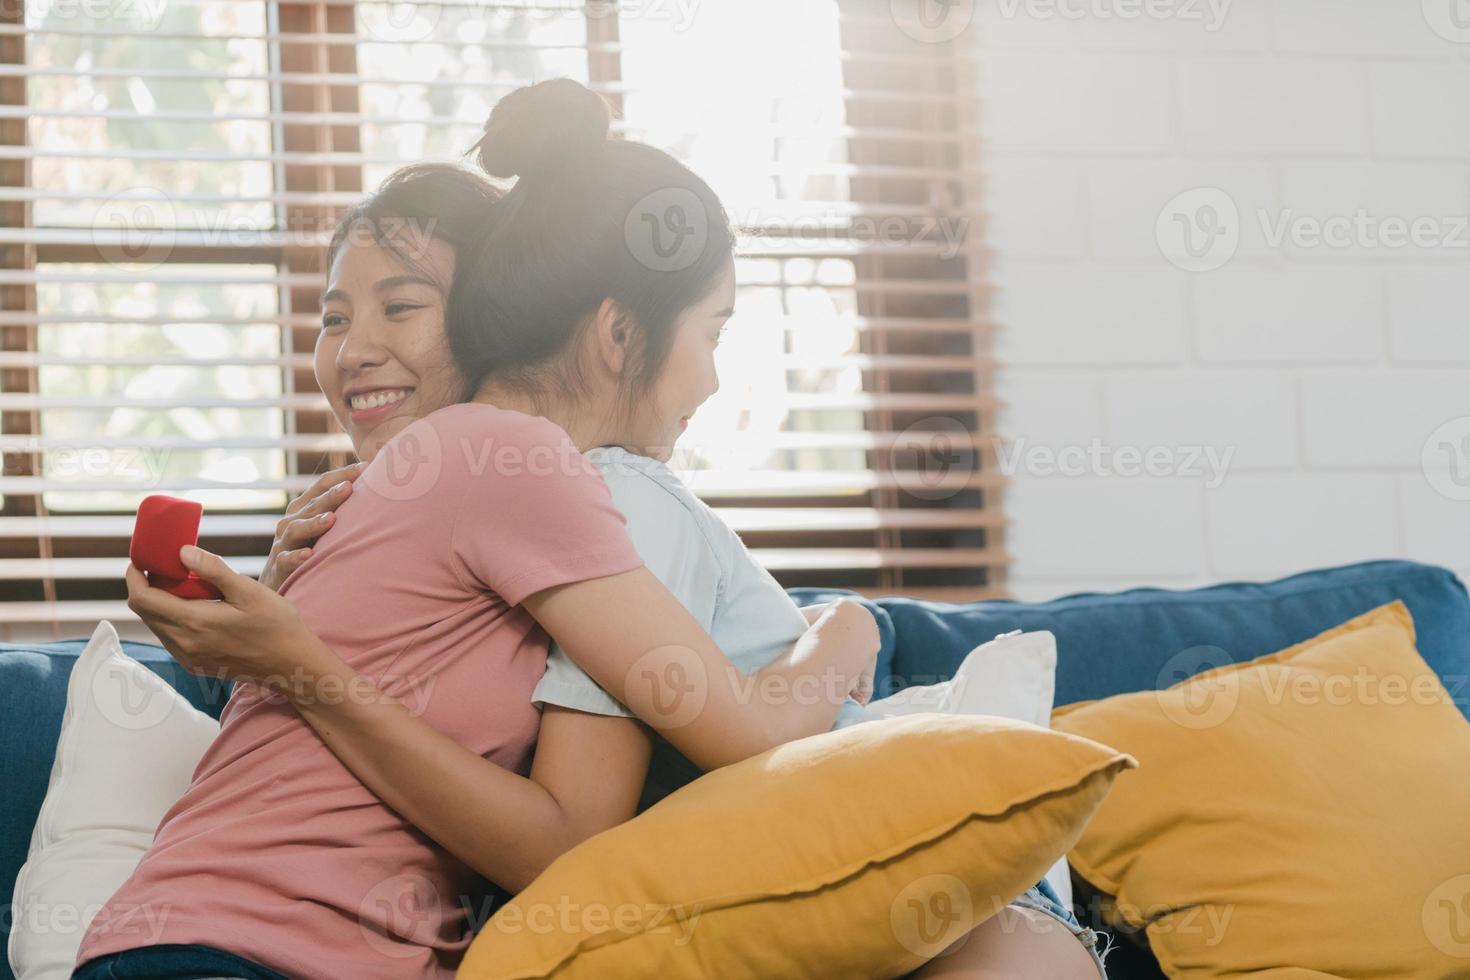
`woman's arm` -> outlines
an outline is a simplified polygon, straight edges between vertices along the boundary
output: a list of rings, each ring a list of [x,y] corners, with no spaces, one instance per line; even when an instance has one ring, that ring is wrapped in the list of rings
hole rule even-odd
[[[849,694],[864,703],[871,697],[880,641],[876,623],[870,611],[858,601],[844,597],[828,603],[803,608],[802,612],[809,625],[808,629],[791,649],[757,673],[758,678],[776,675],[795,679],[801,676],[803,665],[830,659],[836,662],[853,665],[860,671]]]
[[[633,818],[650,761],[651,738],[642,724],[632,719],[597,715],[551,706],[544,708],[530,778],[519,776],[476,754],[412,714],[406,706],[378,690],[337,657],[322,658],[319,678],[370,686],[375,696],[328,705],[309,698],[296,707],[338,758],[377,796],[451,853],[490,880],[513,893],[523,889],[561,855],[589,837]]]
[[[264,686],[287,697],[338,758],[378,797],[476,871],[512,892],[521,889],[557,857],[586,838],[633,817],[647,771],[652,738],[638,721],[548,707],[543,715],[530,779],[510,772],[441,733],[350,667],[305,627],[289,600],[232,571],[216,556],[204,554],[184,560],[223,592],[221,602],[187,601],[150,587],[135,567],[127,570],[129,605],[186,669]],[[321,691],[352,692],[351,697],[321,697]]]
[[[870,689],[879,640],[876,624],[861,604],[839,601],[823,612],[809,632],[783,657],[756,674],[745,676],[727,658],[693,617],[646,568],[549,588],[526,598],[524,605],[587,674],[702,769],[713,769],[739,761],[791,740],[829,730],[849,692]]]
[[[187,670],[266,686],[287,696],[333,751],[374,793],[469,866],[509,890],[520,889],[566,849],[633,816],[647,770],[650,735],[636,721],[547,707],[543,715],[531,780],[509,772],[445,736],[353,670],[309,631],[288,599],[229,569],[223,559],[193,547],[180,552],[185,564],[222,591],[223,602],[187,601],[150,587],[136,568],[128,569],[129,605]],[[824,626],[825,639],[807,638],[769,668],[798,680],[803,665],[837,654],[835,639],[860,649],[861,623],[844,623],[834,614]],[[352,698],[318,698],[322,689],[355,692]]]
[[[508,891],[520,891],[562,854],[588,838],[633,818],[646,777],[652,742],[647,726],[635,719],[586,713],[553,705],[544,706],[530,779],[521,777],[472,752],[422,720],[321,646],[302,657],[314,664],[316,684],[329,677],[336,690],[369,690],[371,697],[355,699],[299,699],[297,709],[339,759],[378,797],[461,860]],[[814,644],[849,643],[854,631],[839,610],[804,635],[792,652]],[[787,654],[788,671],[802,658]]]

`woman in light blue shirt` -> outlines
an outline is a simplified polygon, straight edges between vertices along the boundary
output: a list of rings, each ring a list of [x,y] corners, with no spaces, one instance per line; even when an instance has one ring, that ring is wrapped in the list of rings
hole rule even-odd
[[[743,674],[753,674],[788,650],[808,628],[815,606],[803,612],[765,568],[756,561],[737,535],[663,463],[613,446],[588,451],[627,521],[627,532],[646,565],[699,622]],[[636,718],[635,714],[596,683],[553,642],[545,674],[533,692],[533,703],[556,705],[594,714]],[[655,732],[652,757],[638,810],[642,811],[698,776],[702,771]],[[1049,881],[1043,880],[1016,900],[1017,915],[1044,915],[1076,934],[1105,978],[1099,946],[1103,937],[1080,924]],[[849,696],[840,709],[834,729],[949,704],[964,712],[964,699],[937,695],[918,704],[900,694],[864,706]],[[936,688],[956,688],[962,695],[967,684],[966,668],[981,668],[980,658],[972,656],[959,666],[955,677]],[[1057,872],[1065,874],[1065,863],[1059,862]]]

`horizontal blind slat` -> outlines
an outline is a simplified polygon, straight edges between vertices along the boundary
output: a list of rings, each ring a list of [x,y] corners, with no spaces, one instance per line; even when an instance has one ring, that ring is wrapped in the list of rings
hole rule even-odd
[[[907,278],[878,278],[843,284],[815,284],[787,283],[787,287],[838,289],[863,294],[912,294],[968,296],[977,289],[978,282],[951,280],[927,280]],[[149,273],[149,281],[195,285],[254,285],[299,288],[321,287],[325,282],[321,276],[303,273],[268,276],[256,274],[199,274],[192,271],[180,272],[161,266]],[[138,273],[120,270],[115,272],[67,273],[47,269],[35,272],[0,269],[0,285],[128,283],[138,281]]]
[[[30,351],[0,351],[0,367],[86,366],[101,367],[165,366],[209,367],[226,366],[269,366],[295,370],[312,370],[313,358],[308,354],[284,356],[254,356],[242,355],[211,357],[165,356],[121,356],[91,357],[53,354]]]
[[[376,46],[399,47],[423,44],[419,40],[379,38],[369,34],[315,33],[267,31],[258,33],[212,32],[207,35],[210,41],[231,40],[256,41],[267,43],[340,46]],[[575,41],[558,42],[550,40],[529,41],[508,39],[483,38],[475,40],[435,39],[435,46],[517,51],[564,50],[618,53],[621,45]],[[136,32],[66,28],[45,24],[0,24],[0,36],[63,37],[106,39],[137,38]],[[145,37],[151,41],[199,41],[201,34],[150,30]]]
[[[714,512],[736,532],[773,534],[818,531],[873,531],[883,529],[950,529],[1000,527],[1000,515],[976,510],[914,510],[861,507],[822,508],[758,507],[715,507]],[[44,534],[54,538],[123,538],[132,536],[135,520],[134,515],[83,515],[51,514],[44,516],[0,517],[0,538],[29,538]],[[211,537],[274,537],[281,514],[218,514],[205,511],[200,530],[200,541],[207,546]]]
[[[435,115],[393,116],[356,112],[313,110],[294,110],[214,113],[184,110],[156,110],[149,112],[107,108],[71,109],[40,109],[0,104],[0,118],[29,119],[104,119],[121,122],[219,123],[224,122],[305,125],[367,126],[382,128],[428,126],[478,128],[484,124],[482,119]],[[921,142],[925,144],[956,144],[974,135],[954,130],[944,132],[896,127],[818,126],[799,128],[767,126],[741,129],[752,139],[811,140],[833,141],[852,140],[892,142]],[[647,128],[616,120],[609,125],[610,133],[637,138],[649,136]],[[664,142],[703,135],[699,131],[659,128],[657,138]],[[125,159],[129,155],[124,152],[116,155]]]
[[[105,228],[0,228],[0,244],[23,244],[92,247],[111,250],[107,257],[114,261],[125,262],[131,253],[149,264],[158,262],[173,248],[205,248],[265,250],[292,247],[325,250],[331,241],[332,230],[302,231],[242,227],[198,228],[145,227],[127,229]],[[875,255],[919,255],[931,252],[945,258],[966,254],[969,247],[940,240],[870,241],[841,237],[777,237],[769,233],[749,233],[737,228],[737,255],[744,257],[857,257]],[[888,283],[863,281],[845,287],[858,291],[915,291],[914,283],[896,279]],[[962,292],[971,288],[966,282],[935,284],[940,292]]]
[[[999,549],[978,549],[956,548],[932,549],[906,548],[884,549],[837,548],[825,549],[790,549],[754,548],[750,551],[762,566],[775,571],[807,570],[826,571],[842,571],[885,568],[956,568],[998,566],[1006,561],[1005,553]]]
[[[903,449],[943,449],[963,445],[983,451],[996,451],[1009,445],[999,438],[985,434],[911,428],[900,432],[837,429],[813,432],[736,433],[713,444],[681,440],[679,451],[681,455],[720,450],[747,452],[754,450],[846,449],[853,450]],[[99,437],[87,439],[22,435],[0,435],[0,453],[40,455],[114,449],[133,449],[143,451],[199,452],[217,449],[251,449],[280,448],[310,452],[353,452],[350,440],[344,432],[313,434],[288,434],[272,436],[218,437],[206,440],[175,437]]]
[[[287,409],[298,412],[327,413],[331,409],[324,395],[316,394],[299,394],[265,398],[239,398],[192,396],[171,399],[132,397],[124,395],[94,396],[57,395],[38,393],[0,393],[0,411],[25,411],[63,408],[86,409],[109,409],[126,408],[145,411],[164,411],[180,408]],[[971,395],[891,392],[816,393],[796,392],[768,398],[766,404],[794,411],[887,409],[921,411],[963,411],[977,407],[990,410],[1000,406],[996,399]]]
[[[115,367],[136,366],[275,366],[298,370],[313,370],[314,355],[304,353],[286,356],[256,356],[240,355],[211,357],[169,356],[97,356],[67,355],[30,351],[0,351],[0,367],[79,366]],[[775,359],[786,371],[809,370],[832,370],[854,366],[862,370],[971,371],[994,366],[994,358],[980,356],[929,354],[901,355],[875,354],[851,354],[816,356],[784,354]]]
[[[268,31],[260,33],[210,32],[210,40],[237,40],[294,45],[316,45],[354,47],[400,47],[422,45],[423,41],[410,38],[392,38],[361,34]],[[537,40],[529,41],[490,37],[466,40],[449,37],[436,37],[432,43],[437,47],[502,51],[537,51],[570,50],[601,54],[622,54],[625,45],[613,42]],[[50,25],[0,24],[0,36],[55,36],[109,39],[136,37],[132,32],[63,28]],[[869,64],[898,65],[933,69],[936,65],[935,59],[925,51],[918,53],[848,50],[837,54],[842,61]],[[157,41],[198,41],[198,34],[149,30],[146,38]],[[980,60],[968,51],[948,52],[948,61],[957,66],[978,65]]]
[[[763,567],[773,570],[858,570],[884,567],[953,568],[1001,564],[1005,556],[1001,550],[952,548],[937,549],[805,548],[752,548],[751,553]],[[0,581],[21,581],[42,579],[65,580],[122,579],[130,561],[125,557],[0,559]],[[226,560],[237,572],[255,577],[264,569],[264,556],[227,556]]]
[[[684,475],[690,488],[702,497],[793,497],[856,494],[880,488],[913,488],[923,493],[1001,486],[1001,474],[959,467],[953,471],[939,474],[921,470],[780,470],[768,469],[695,471]],[[165,478],[154,481],[106,479],[66,480],[32,476],[7,476],[0,479],[0,495],[34,495],[50,491],[65,491],[175,493],[190,491],[285,491],[296,494],[308,488],[316,477],[307,475],[253,480],[246,484],[202,478]]]
[[[236,84],[261,83],[331,86],[378,86],[396,88],[452,89],[456,91],[488,91],[506,94],[524,85],[521,80],[500,81],[494,80],[399,78],[368,76],[358,73],[316,72],[267,72],[254,74],[182,69],[145,68],[140,66],[75,68],[66,66],[46,67],[0,63],[0,77],[85,77],[95,79],[153,79],[162,81],[215,82]],[[979,96],[966,93],[876,88],[866,89],[833,89],[824,94],[847,101],[901,102],[907,105],[959,105],[977,101]],[[624,82],[584,82],[591,90],[605,96],[637,95],[638,89]]]
[[[0,310],[0,326],[32,326],[63,323],[112,323],[166,325],[186,323],[233,326],[273,325],[296,328],[317,328],[321,326],[320,314],[308,314],[233,318],[212,315],[199,317],[95,314],[40,313]],[[950,317],[920,317],[840,315],[823,317],[819,320],[792,315],[763,317],[763,321],[784,324],[788,332],[808,328],[815,322],[823,326],[850,329],[860,332],[906,333],[923,332],[964,333],[992,329],[992,324],[985,320]]]

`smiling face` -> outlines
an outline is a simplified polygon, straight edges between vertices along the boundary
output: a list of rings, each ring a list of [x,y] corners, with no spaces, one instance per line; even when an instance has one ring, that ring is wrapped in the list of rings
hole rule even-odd
[[[461,400],[462,382],[452,360],[445,331],[446,299],[456,263],[453,250],[439,239],[424,237],[393,241],[403,256],[365,236],[354,236],[365,240],[349,240],[334,258],[322,304],[322,327],[315,350],[315,374],[335,416],[349,435],[360,458],[369,461],[385,443],[415,419]]]
[[[659,460],[669,460],[675,442],[682,435],[695,411],[719,389],[714,355],[726,323],[732,314],[735,297],[735,276],[733,259],[728,264],[710,293],[683,312],[675,325],[668,355],[650,389],[635,398],[635,408],[627,422],[626,430],[615,443]]]

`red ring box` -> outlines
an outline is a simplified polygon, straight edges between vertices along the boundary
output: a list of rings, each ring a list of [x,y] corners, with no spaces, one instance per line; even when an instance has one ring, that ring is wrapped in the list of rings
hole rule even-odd
[[[164,495],[150,495],[140,503],[130,547],[130,558],[133,565],[145,573],[150,585],[187,599],[221,599],[222,595],[215,587],[188,570],[179,559],[179,550],[186,545],[196,545],[203,507],[200,503]]]

